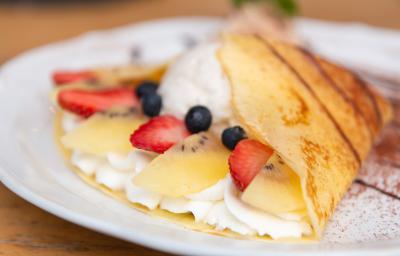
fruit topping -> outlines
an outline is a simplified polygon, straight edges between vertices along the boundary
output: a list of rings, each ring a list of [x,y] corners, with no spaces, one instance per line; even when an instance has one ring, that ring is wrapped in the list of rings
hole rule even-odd
[[[226,128],[223,132],[221,137],[222,141],[222,142],[228,149],[233,150],[239,141],[240,141],[246,138],[246,134],[244,130],[244,129],[239,126],[234,126],[232,127]]]
[[[160,112],[162,107],[162,100],[161,96],[154,92],[152,93],[144,94],[141,99],[142,109],[145,115],[152,117],[159,115]]]
[[[239,142],[234,149],[229,158],[230,173],[234,182],[236,186],[240,191],[244,191],[254,178],[261,170],[273,153],[274,151],[269,147],[255,140],[249,139],[244,139]]]
[[[191,134],[189,132],[186,128],[182,120],[177,119],[173,116],[167,115],[152,118],[146,123],[142,125],[131,135],[130,140],[132,145],[137,148],[141,149],[155,152],[162,153],[177,143],[178,143]]]
[[[261,170],[241,195],[241,199],[248,204],[255,207],[270,213],[278,215],[283,213],[296,212],[300,211],[306,208],[301,189],[299,177],[283,161],[277,154],[273,154]]]
[[[209,128],[211,124],[212,120],[212,116],[210,111],[207,107],[199,105],[191,108],[189,110],[185,117],[185,123],[188,130],[193,133],[197,133],[203,131],[207,131]]]
[[[229,172],[228,159],[230,152],[220,143],[219,139],[208,133],[198,133],[190,136],[174,146],[164,153],[158,156],[137,175],[133,180],[134,184],[138,186],[163,195],[171,197],[179,197],[199,192],[214,185],[226,176]]]
[[[156,92],[158,87],[158,83],[157,83],[153,81],[145,80],[147,81],[143,81],[141,84],[140,83],[136,89],[136,95],[140,98],[141,98],[146,95],[155,93]]]
[[[133,129],[135,129],[145,122],[146,118],[130,111],[130,109],[112,109],[112,110],[95,114],[80,123],[76,128],[69,132],[61,138],[63,145],[67,148],[80,151],[81,152],[99,155],[103,155],[111,152],[125,155],[133,149],[129,142],[129,137]]]
[[[86,118],[92,115],[97,112],[104,111],[111,108],[116,107],[139,107],[139,102],[132,89],[128,88],[117,88],[115,89],[105,89],[96,91],[92,91],[77,89],[66,90],[60,91],[58,95],[57,100],[60,106],[64,109]]]
[[[63,85],[69,83],[81,81],[94,80],[96,80],[96,76],[93,72],[89,71],[75,71],[77,72],[71,71],[55,71],[52,76],[53,82],[57,85]]]

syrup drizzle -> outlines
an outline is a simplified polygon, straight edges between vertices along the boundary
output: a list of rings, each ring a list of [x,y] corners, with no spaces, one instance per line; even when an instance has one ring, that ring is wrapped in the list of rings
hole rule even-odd
[[[379,122],[379,126],[381,129],[383,125],[383,121],[381,113],[374,96],[367,84],[366,84],[364,80],[363,80],[357,75],[353,73],[353,76],[357,83],[362,89],[368,97],[373,106],[376,117],[377,122]]]
[[[368,188],[372,189],[381,193],[382,194],[392,198],[396,200],[400,200],[400,196],[398,196],[392,193],[386,191],[375,186],[371,184],[367,183],[361,179],[357,179],[353,182],[359,184]]]
[[[342,138],[348,146],[357,161],[359,166],[361,166],[361,158],[348,138],[332,115],[323,103],[317,96],[310,86],[303,78],[285,58],[268,42],[267,41],[260,38],[275,56],[278,59],[289,69],[291,73],[293,73],[296,77],[306,88],[315,99],[321,107],[331,121]]]
[[[357,104],[349,97],[346,94],[343,90],[332,78],[323,68],[313,55],[308,51],[304,48],[298,47],[301,53],[302,52],[304,56],[306,56],[318,71],[327,83],[346,101],[353,109],[356,114],[361,117],[363,121],[368,129],[371,142],[372,141],[374,141],[373,134],[372,130],[368,122],[366,117]]]

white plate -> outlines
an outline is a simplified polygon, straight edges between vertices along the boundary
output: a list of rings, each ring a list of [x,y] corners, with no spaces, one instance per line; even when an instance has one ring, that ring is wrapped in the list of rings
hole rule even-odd
[[[350,241],[337,243],[326,241],[309,245],[289,244],[271,244],[263,242],[232,239],[189,231],[162,220],[154,219],[124,205],[85,184],[73,173],[66,168],[53,140],[52,122],[54,111],[47,96],[52,87],[49,75],[54,69],[69,68],[82,68],[102,65],[123,64],[130,61],[133,54],[137,61],[150,62],[159,62],[180,52],[195,41],[201,40],[215,33],[221,25],[221,21],[209,18],[184,18],[151,22],[102,32],[91,33],[72,40],[39,48],[22,55],[4,65],[0,71],[0,169],[1,181],[15,193],[32,203],[62,218],[97,231],[160,250],[178,254],[211,255],[369,255],[379,252],[379,255],[400,255],[400,237],[395,237],[390,240],[359,242]]]

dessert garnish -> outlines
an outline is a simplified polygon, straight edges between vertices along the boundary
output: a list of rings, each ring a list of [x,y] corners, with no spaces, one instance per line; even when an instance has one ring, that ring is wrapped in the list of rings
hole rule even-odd
[[[229,158],[230,173],[233,180],[235,184],[240,191],[244,191],[247,187],[261,170],[273,153],[273,150],[269,147],[255,140],[251,139],[244,139],[237,144],[234,149]]]
[[[95,91],[90,91],[77,89],[65,90],[59,92],[58,97],[58,104],[64,109],[86,118],[90,117],[92,115],[97,112],[104,111],[112,108],[113,107],[139,107],[139,102],[132,88],[116,88],[114,89],[107,89]]]
[[[136,95],[140,98],[143,112],[146,116],[153,117],[159,115],[160,112],[162,107],[162,101],[161,97],[157,92],[158,84],[152,81],[143,81],[136,89]]]
[[[207,131],[211,125],[212,121],[212,116],[210,111],[207,107],[199,105],[191,107],[185,117],[185,123],[188,130],[193,133],[197,133],[203,131]]]
[[[146,123],[142,125],[131,135],[130,140],[133,146],[140,149],[147,150],[159,153],[162,153],[177,143],[181,141],[185,138],[190,135],[189,131],[187,130],[183,121],[173,116],[169,115],[164,115],[162,116],[154,117]]]
[[[221,137],[222,142],[228,149],[233,150],[239,141],[240,141],[246,138],[246,134],[243,128],[239,126],[232,126],[234,127],[229,127],[224,130],[223,131]]]
[[[94,73],[90,71],[80,71],[76,72],[70,71],[60,71],[58,72],[54,72],[52,78],[55,84],[59,86],[72,83],[75,82],[84,81],[95,80],[96,78]]]
[[[141,98],[146,95],[156,93],[159,84],[153,81],[146,80],[139,84],[136,89],[136,94],[138,98]]]

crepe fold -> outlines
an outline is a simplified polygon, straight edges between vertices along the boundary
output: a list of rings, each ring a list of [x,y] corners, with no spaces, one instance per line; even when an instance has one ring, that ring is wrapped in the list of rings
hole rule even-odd
[[[279,42],[252,36],[224,35],[222,46],[217,53],[224,71],[230,80],[234,115],[247,130],[250,135],[270,146],[278,153],[300,178],[301,186],[309,217],[317,237],[321,236],[328,219],[351,184],[381,130],[391,119],[392,111],[389,103],[361,79],[349,71],[320,58],[298,47]]]

